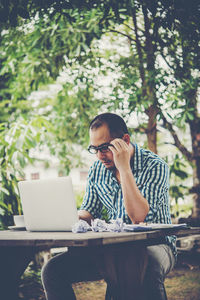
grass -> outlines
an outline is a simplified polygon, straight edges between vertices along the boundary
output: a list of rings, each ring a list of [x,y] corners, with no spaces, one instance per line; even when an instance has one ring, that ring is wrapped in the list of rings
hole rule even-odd
[[[172,278],[170,274],[168,278],[166,278],[165,285],[167,291],[168,299],[169,300],[199,300],[200,298],[200,275],[199,268],[195,268],[193,269],[178,269],[180,270],[175,269],[173,272],[173,276]]]
[[[189,268],[185,269],[186,268],[180,269],[174,269],[165,280],[165,285],[168,297],[168,300],[200,300],[200,271],[199,267],[191,270]],[[95,300],[103,300],[105,296],[106,286],[105,282],[103,280],[98,282],[84,283],[78,283],[74,285],[74,290],[78,300],[94,300],[94,294],[95,296]]]

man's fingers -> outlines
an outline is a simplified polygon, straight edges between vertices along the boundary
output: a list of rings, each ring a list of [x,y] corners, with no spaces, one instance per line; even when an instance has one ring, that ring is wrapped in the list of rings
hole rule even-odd
[[[128,149],[128,145],[127,144],[124,140],[120,139],[116,139],[110,142],[114,147],[115,148],[117,148],[115,149],[119,151],[123,149]]]

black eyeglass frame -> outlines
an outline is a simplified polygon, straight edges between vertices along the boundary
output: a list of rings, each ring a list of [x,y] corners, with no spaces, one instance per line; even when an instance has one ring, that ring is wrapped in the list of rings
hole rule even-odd
[[[108,148],[109,146],[114,147],[112,144],[108,143],[105,143],[101,145],[96,147],[92,145],[89,146],[87,150],[89,151],[89,153],[93,154],[97,154],[99,150],[101,153],[107,153],[105,152],[112,151]]]

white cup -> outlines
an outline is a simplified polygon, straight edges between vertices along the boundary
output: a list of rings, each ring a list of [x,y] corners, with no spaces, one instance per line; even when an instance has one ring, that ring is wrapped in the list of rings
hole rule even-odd
[[[24,216],[22,215],[14,215],[13,218],[15,226],[20,227],[25,227]]]

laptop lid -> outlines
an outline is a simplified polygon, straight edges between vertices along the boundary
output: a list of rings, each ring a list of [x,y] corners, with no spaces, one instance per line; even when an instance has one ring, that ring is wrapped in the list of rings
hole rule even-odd
[[[23,210],[26,229],[32,231],[71,231],[73,226],[78,220],[78,216],[74,194],[73,190],[72,181],[70,177],[57,177],[59,178],[47,179],[34,180],[20,181],[18,184],[20,196],[21,201]]]

